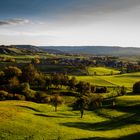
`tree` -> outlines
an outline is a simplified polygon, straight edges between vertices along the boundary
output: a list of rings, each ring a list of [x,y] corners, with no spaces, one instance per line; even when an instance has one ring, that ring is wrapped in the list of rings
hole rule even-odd
[[[4,83],[4,79],[5,73],[2,71],[0,71],[0,85],[3,85]]]
[[[35,79],[38,75],[38,71],[37,70],[34,66],[35,65],[30,64],[28,66],[27,64],[24,68],[23,66],[22,73],[22,78],[21,78],[23,82],[28,82],[29,84],[33,83]]]
[[[4,72],[6,80],[7,80],[14,77],[14,76],[18,77],[21,76],[22,72],[21,69],[17,68],[19,67],[10,66],[8,67],[6,67],[3,72]]]
[[[72,77],[69,81],[68,85],[70,89],[70,90],[74,90],[77,83],[77,81],[75,77]]]
[[[92,85],[91,86],[91,93],[95,93],[96,89],[96,87]]]
[[[45,85],[49,90],[50,86],[51,88],[52,82],[51,78],[47,76],[46,78],[45,76]]]
[[[61,87],[62,85],[67,86],[69,81],[69,77],[65,74],[61,74],[60,77],[61,83]]]
[[[8,92],[1,90],[0,93],[0,101],[5,100],[6,100],[7,96],[8,96]]]
[[[95,93],[107,93],[107,87],[96,87],[96,89]]]
[[[15,87],[19,85],[19,81],[17,77],[15,76],[10,79],[9,80],[9,86],[12,87],[10,88]]]
[[[84,111],[87,107],[88,109],[89,99],[87,96],[83,96],[79,98],[78,98],[74,105],[74,108],[78,109],[79,111],[80,109],[81,118],[83,118],[84,112]]]
[[[82,81],[80,81],[76,86],[77,89],[75,90],[78,92],[82,95],[87,94],[85,93],[90,93],[91,91],[91,87],[89,83],[85,83]]]
[[[59,74],[53,74],[52,73],[51,78],[52,83],[55,87],[56,88],[60,87],[58,86],[61,85],[61,79]]]
[[[19,90],[17,90],[20,83],[17,77],[15,76],[11,78],[8,80],[8,89],[13,93],[15,93]]]
[[[97,94],[94,94],[96,95],[91,95],[93,96],[89,97],[90,98],[90,102],[88,108],[88,109],[92,110],[96,108],[102,107],[102,105],[103,97],[101,95]]]
[[[36,76],[34,80],[34,85],[39,88],[44,89],[45,89],[46,83],[46,79],[44,78],[46,78],[44,74],[40,73],[36,74]]]
[[[56,94],[51,97],[51,102],[50,100],[51,104],[55,107],[55,112],[57,112],[57,107],[63,103],[63,101],[62,97]]]
[[[133,86],[133,93],[137,93],[135,94],[139,93],[140,95],[140,81],[136,82]]]
[[[120,95],[125,95],[126,93],[126,89],[123,85],[120,90]]]
[[[32,59],[32,64],[40,64],[40,62],[39,58],[36,58]]]

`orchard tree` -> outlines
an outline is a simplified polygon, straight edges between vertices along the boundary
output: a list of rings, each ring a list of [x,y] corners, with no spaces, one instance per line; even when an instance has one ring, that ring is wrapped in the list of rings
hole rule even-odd
[[[57,112],[57,107],[63,104],[63,98],[57,94],[53,95],[51,98],[51,102],[50,100],[51,104],[55,107],[55,112]]]
[[[81,118],[83,118],[84,112],[84,110],[88,108],[89,100],[90,99],[86,96],[81,96],[83,97],[78,98],[76,102],[75,101],[75,106],[74,107],[79,110],[80,110]]]

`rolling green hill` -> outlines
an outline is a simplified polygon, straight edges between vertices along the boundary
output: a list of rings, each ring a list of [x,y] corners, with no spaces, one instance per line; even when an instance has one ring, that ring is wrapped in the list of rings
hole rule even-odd
[[[94,85],[101,86],[124,86],[130,88],[132,88],[133,84],[138,81],[140,81],[140,72],[136,72],[134,73],[130,73],[118,75],[104,76],[76,76],[77,79],[83,81],[89,82]]]
[[[13,55],[27,55],[35,53],[43,52],[46,53],[44,51],[37,47],[29,45],[13,45],[7,46],[1,45],[0,48],[0,54]]]
[[[140,48],[130,47],[126,47],[110,46],[44,46],[39,48],[41,48],[41,49],[45,50],[52,49],[50,50],[55,50],[67,53],[85,54],[104,55],[122,56],[130,56],[139,55],[140,53]]]
[[[109,140],[139,140],[140,132],[140,126],[139,109],[134,105],[140,105],[140,96],[133,96],[129,97],[127,96],[117,98],[118,107],[114,109],[105,108],[94,111],[86,111],[83,119],[80,119],[79,111],[71,111],[71,108],[64,105],[60,107],[58,112],[54,112],[54,108],[52,106],[44,104],[39,104],[30,102],[20,101],[0,101],[0,139],[5,140],[30,140],[28,139],[36,140],[52,140],[56,139],[63,140],[86,139]]]

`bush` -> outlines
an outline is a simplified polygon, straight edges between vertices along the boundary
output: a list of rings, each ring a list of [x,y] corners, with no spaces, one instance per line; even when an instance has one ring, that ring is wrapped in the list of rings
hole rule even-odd
[[[8,95],[8,92],[7,92],[3,90],[1,90],[0,93],[0,100],[3,101],[1,100],[6,100]]]
[[[137,94],[138,92],[140,95],[140,81],[136,82],[133,86],[133,93]]]

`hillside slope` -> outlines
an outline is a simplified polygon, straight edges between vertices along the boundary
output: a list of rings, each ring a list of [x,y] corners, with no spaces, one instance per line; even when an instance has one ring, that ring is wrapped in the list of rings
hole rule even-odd
[[[119,97],[117,100],[119,107],[115,109],[103,109],[97,110],[93,112],[86,111],[83,119],[80,119],[80,115],[78,111],[71,111],[71,109],[66,106],[59,107],[58,112],[54,112],[54,107],[44,104],[39,104],[30,102],[20,101],[0,101],[0,139],[7,140],[25,140],[29,139],[36,140],[57,140],[55,139],[64,140],[85,139],[110,140],[139,140],[140,132],[140,127],[139,110],[135,107],[135,103],[140,103],[140,96],[134,97],[134,101],[132,105],[133,96],[129,97]],[[129,109],[127,106],[130,104]],[[125,101],[127,104],[124,105]]]
[[[102,55],[107,55],[122,56],[137,55],[139,55],[140,53],[140,48],[130,47],[125,47],[127,48],[122,47],[110,46],[45,46],[47,47],[43,46],[45,47],[40,47],[41,49],[46,50],[52,49],[55,50],[67,53],[76,53],[87,54]]]
[[[43,52],[44,52],[44,51],[37,47],[28,45],[15,45],[7,46],[1,45],[0,48],[0,54],[16,55],[21,55],[26,54],[26,55],[34,53]]]

